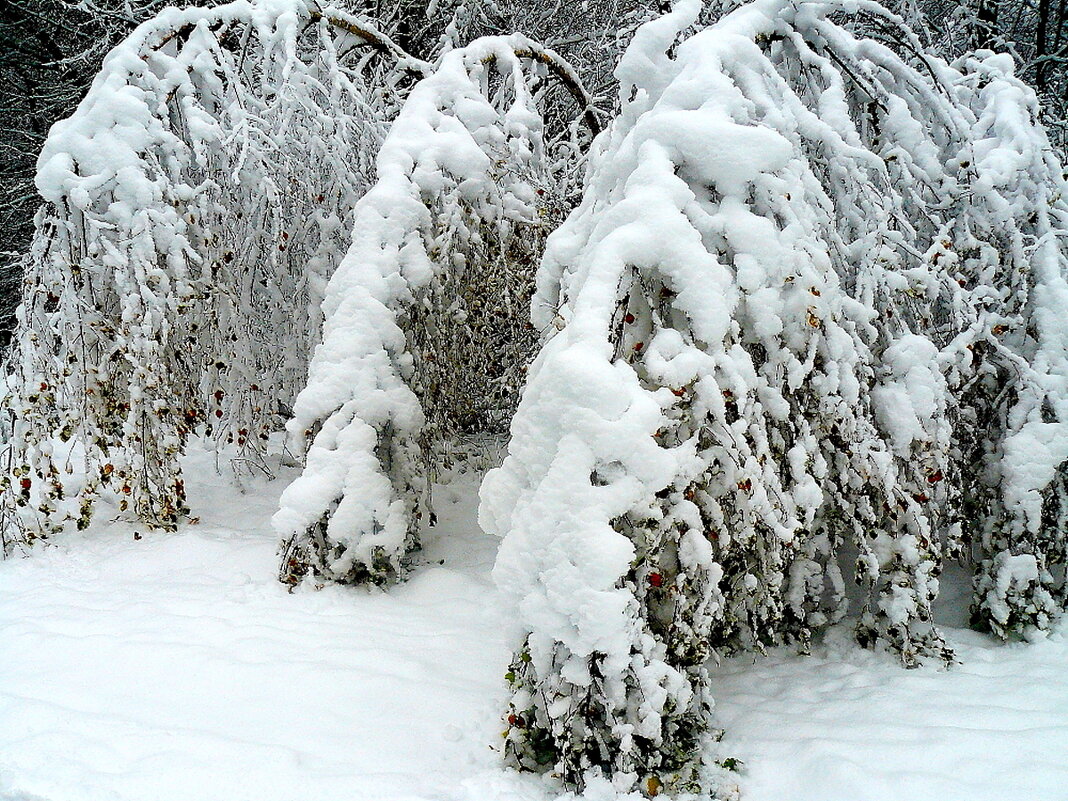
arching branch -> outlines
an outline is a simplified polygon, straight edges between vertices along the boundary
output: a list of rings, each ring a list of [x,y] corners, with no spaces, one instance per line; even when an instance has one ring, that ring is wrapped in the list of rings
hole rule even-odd
[[[312,23],[325,20],[334,27],[360,39],[365,45],[394,60],[401,69],[418,77],[425,77],[432,69],[430,64],[407,53],[388,36],[366,20],[340,9],[330,7],[321,11],[313,11],[308,14],[307,20]],[[201,17],[195,21],[180,25],[167,32],[159,31],[159,40],[153,43],[146,42],[145,50],[158,50],[175,40],[183,40],[205,20]],[[228,30],[250,20],[219,16],[208,28],[218,35],[223,35]]]
[[[545,65],[554,76],[559,79],[581,109],[583,117],[593,136],[600,134],[602,127],[596,115],[596,108],[593,104],[593,99],[567,64],[553,51],[531,42],[525,47],[515,49],[516,57],[529,59]]]

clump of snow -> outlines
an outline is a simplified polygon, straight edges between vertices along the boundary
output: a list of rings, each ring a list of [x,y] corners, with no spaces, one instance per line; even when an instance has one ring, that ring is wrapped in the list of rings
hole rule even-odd
[[[926,438],[925,422],[936,418],[940,411],[939,405],[946,392],[945,381],[937,361],[938,352],[936,346],[924,336],[910,334],[900,338],[883,352],[882,359],[890,377],[873,390],[872,395],[881,426],[888,433],[895,451],[905,457],[909,455],[912,443]]]

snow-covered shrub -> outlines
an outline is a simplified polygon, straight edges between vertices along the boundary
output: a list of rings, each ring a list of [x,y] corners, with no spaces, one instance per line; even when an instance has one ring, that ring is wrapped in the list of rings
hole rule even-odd
[[[298,396],[288,429],[299,450],[306,451],[305,471],[285,492],[273,523],[285,542],[281,572],[284,581],[297,581],[309,571],[337,582],[384,582],[401,574],[423,524],[432,522],[430,482],[450,443],[465,434],[506,431],[537,338],[528,316],[535,269],[545,237],[561,219],[558,174],[574,170],[548,158],[552,143],[544,141],[540,89],[552,77],[569,88],[591,127],[596,127],[585,93],[567,65],[529,40],[517,36],[484,38],[445,54],[430,75],[414,87],[378,154],[378,181],[356,206],[352,246],[326,289],[324,335],[311,363],[308,383]]]
[[[965,164],[972,204],[960,241],[960,281],[968,288],[975,314],[967,336],[973,364],[962,389],[967,399],[960,430],[961,454],[970,468],[967,487],[967,540],[978,553],[972,622],[1004,637],[1048,629],[1064,608],[1068,593],[1065,570],[1068,559],[1068,333],[1064,315],[1068,305],[1068,206],[1062,173],[1040,124],[1038,104],[1031,89],[1014,77],[1011,58],[982,53],[961,60],[960,98],[975,112],[970,163]]]
[[[117,491],[120,505],[154,525],[173,526],[186,507],[179,457],[191,431],[234,447],[236,458],[259,462],[265,441],[305,383],[309,354],[320,335],[323,288],[348,245],[354,203],[367,186],[385,118],[397,104],[397,82],[426,70],[361,21],[335,9],[308,6],[299,0],[261,4],[239,1],[210,9],[168,10],[142,26],[110,54],[87,96],[73,115],[53,128],[40,157],[36,186],[44,199],[30,256],[5,408],[13,429],[8,449],[5,507],[29,541],[75,517],[79,528],[87,525],[100,490]]]
[[[927,56],[904,24],[877,4],[759,0],[690,36],[700,3],[686,0],[639,31],[619,66],[622,112],[594,147],[583,202],[548,241],[532,306],[535,328],[547,333],[514,419],[508,458],[482,485],[480,523],[504,537],[494,577],[514,603],[523,639],[507,676],[513,688],[505,750],[520,767],[554,770],[575,786],[603,773],[620,787],[687,787],[696,777],[710,706],[704,661],[716,651],[808,640],[814,630],[843,615],[844,590],[837,552],[846,545],[858,552],[855,579],[866,590],[857,638],[887,644],[907,665],[951,655],[931,620],[944,544],[961,556],[978,528],[994,532],[982,540],[999,599],[1019,607],[1045,579],[1039,539],[1046,537],[1045,558],[1063,561],[1064,345],[1056,314],[1063,303],[1062,181],[1032,112],[1033,98],[998,59],[977,59],[954,68]],[[1020,336],[988,357],[976,352],[1009,327],[1001,318],[1018,307]],[[969,462],[981,441],[983,462]]]

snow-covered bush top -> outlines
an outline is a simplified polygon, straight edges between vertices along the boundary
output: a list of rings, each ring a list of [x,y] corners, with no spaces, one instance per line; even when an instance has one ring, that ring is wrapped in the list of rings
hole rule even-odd
[[[378,181],[356,206],[352,246],[327,288],[323,342],[316,348],[306,388],[299,394],[288,429],[300,450],[308,449],[305,471],[284,493],[274,526],[290,544],[282,569],[288,579],[310,570],[337,581],[384,580],[400,572],[425,514],[429,514],[427,478],[442,439],[507,423],[535,337],[526,316],[535,264],[550,221],[546,219],[555,184],[535,88],[551,69],[574,89],[581,106],[589,102],[567,65],[529,40],[515,36],[484,38],[445,54],[431,75],[415,86],[387,136],[377,161]],[[503,373],[485,384],[473,378],[497,368]],[[466,390],[464,382],[476,382],[477,392]]]
[[[160,200],[163,190],[156,175],[158,154],[204,148],[220,138],[219,103],[227,89],[219,62],[228,35],[237,37],[244,44],[253,39],[262,51],[258,56],[263,66],[242,79],[256,78],[272,96],[281,88],[272,81],[309,67],[300,61],[307,53],[300,40],[311,19],[326,28],[345,45],[344,38],[361,36],[376,47],[391,53],[414,72],[424,72],[429,66],[406,57],[385,35],[343,11],[330,7],[319,10],[300,0],[236,1],[211,8],[170,8],[138,27],[124,43],[109,54],[87,95],[71,117],[56,124],[45,142],[39,159],[36,186],[44,200],[57,204],[69,200],[76,208],[87,208],[103,187],[113,185],[116,196],[108,210],[118,219]],[[176,96],[182,99],[186,130],[173,126],[171,101]],[[199,157],[208,161],[212,157],[202,150]]]
[[[950,657],[931,619],[943,547],[978,558],[976,617],[1002,633],[1051,623],[1064,557],[1064,459],[1068,456],[1063,179],[1035,114],[1034,95],[1012,75],[1012,61],[986,52],[952,66],[928,57],[902,22],[875,3],[757,0],[689,37],[700,3],[684,0],[670,14],[641,28],[619,66],[622,113],[595,145],[582,204],[549,239],[532,306],[535,327],[547,333],[513,422],[508,458],[482,485],[480,523],[504,537],[494,576],[514,604],[524,641],[513,665],[508,751],[521,766],[549,765],[577,784],[594,768],[625,785],[649,773],[684,783],[698,752],[693,736],[707,720],[703,660],[714,650],[799,640],[845,611],[837,551],[847,541],[859,551],[855,579],[868,590],[857,637],[887,643],[911,666],[922,656]]]

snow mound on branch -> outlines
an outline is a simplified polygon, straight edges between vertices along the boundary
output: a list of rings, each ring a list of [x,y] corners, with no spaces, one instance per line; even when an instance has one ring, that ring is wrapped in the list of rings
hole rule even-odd
[[[890,375],[871,393],[883,429],[889,433],[895,452],[907,459],[913,441],[925,439],[926,433],[925,421],[934,419],[939,411],[939,398],[945,391],[945,381],[937,362],[938,349],[927,337],[908,334],[883,351],[882,358]]]

